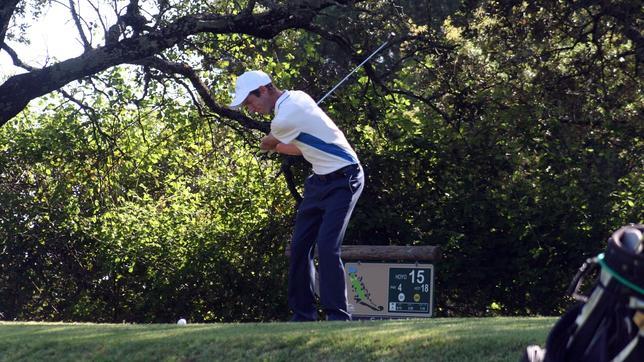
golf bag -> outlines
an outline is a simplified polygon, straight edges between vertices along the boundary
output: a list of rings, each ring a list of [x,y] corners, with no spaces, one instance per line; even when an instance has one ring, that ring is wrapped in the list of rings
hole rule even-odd
[[[548,336],[545,350],[537,346],[529,346],[524,353],[522,361],[540,361],[549,362],[572,361],[606,361],[640,362],[644,361],[644,256],[642,236],[644,225],[629,225],[619,229],[609,238],[606,252],[587,260],[582,266],[570,285],[567,292],[580,302],[565,313],[555,325]],[[579,289],[584,277],[594,266],[599,266],[601,271],[589,297],[579,295]]]

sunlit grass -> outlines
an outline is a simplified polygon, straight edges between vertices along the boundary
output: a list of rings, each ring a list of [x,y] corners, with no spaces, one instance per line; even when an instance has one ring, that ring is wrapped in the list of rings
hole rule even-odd
[[[176,361],[251,360],[284,361],[398,361],[402,360],[445,361],[516,361],[527,344],[543,344],[550,328],[555,323],[555,318],[494,318],[476,319],[445,319],[347,322],[240,324],[190,324],[186,326],[164,325],[29,323],[0,322],[0,361],[77,361],[81,360],[106,361],[146,361],[153,360]]]

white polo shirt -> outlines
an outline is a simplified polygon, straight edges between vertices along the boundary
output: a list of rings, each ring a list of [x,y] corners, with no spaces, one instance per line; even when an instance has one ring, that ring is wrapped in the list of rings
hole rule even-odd
[[[316,174],[327,174],[349,165],[359,163],[357,155],[347,141],[343,133],[309,95],[301,91],[284,91],[275,104],[275,116],[271,124],[271,133],[283,144],[293,144],[300,149],[304,158],[312,164],[313,170]]]

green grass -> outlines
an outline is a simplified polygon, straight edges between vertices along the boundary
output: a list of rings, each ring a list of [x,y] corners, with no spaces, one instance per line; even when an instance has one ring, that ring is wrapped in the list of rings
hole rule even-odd
[[[543,344],[556,318],[448,318],[444,319],[347,322],[236,324],[143,325],[39,323],[0,322],[0,361],[78,361],[82,360],[103,361],[211,361],[215,360],[324,361],[517,361],[524,347],[529,344]]]

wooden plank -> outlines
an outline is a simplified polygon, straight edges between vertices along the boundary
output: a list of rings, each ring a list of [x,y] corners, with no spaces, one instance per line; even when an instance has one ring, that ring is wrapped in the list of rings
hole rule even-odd
[[[440,259],[440,247],[431,245],[429,246],[418,246],[364,245],[344,245],[341,250],[342,260],[363,261],[436,261]],[[285,255],[290,256],[290,246],[287,246]],[[315,253],[317,258],[317,247]]]

